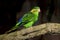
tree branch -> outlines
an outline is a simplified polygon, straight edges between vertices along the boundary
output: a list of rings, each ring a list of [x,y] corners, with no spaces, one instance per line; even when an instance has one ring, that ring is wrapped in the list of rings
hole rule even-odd
[[[41,35],[43,35],[47,33],[60,33],[60,24],[58,23],[47,23],[43,24],[31,27],[26,29],[21,29],[23,30],[12,32],[14,33],[0,35],[0,40],[23,40],[35,37]]]

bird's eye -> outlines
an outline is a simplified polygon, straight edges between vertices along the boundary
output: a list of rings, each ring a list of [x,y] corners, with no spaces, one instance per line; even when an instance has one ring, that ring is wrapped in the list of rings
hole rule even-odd
[[[36,12],[36,10],[33,10],[33,12]]]
[[[38,11],[34,9],[32,10],[30,11],[33,12]]]

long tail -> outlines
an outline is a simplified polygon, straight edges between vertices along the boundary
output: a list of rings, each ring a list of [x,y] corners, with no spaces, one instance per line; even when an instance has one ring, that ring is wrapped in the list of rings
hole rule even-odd
[[[5,33],[8,33],[14,30],[15,30],[20,27],[20,23],[18,23],[8,31]]]
[[[8,31],[5,33],[8,33],[14,30],[15,30],[20,27],[22,19],[21,17],[18,21],[18,23]]]

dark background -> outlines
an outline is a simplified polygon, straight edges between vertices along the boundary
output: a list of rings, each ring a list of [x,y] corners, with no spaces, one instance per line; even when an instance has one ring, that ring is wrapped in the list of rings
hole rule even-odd
[[[23,2],[24,4],[24,0],[0,0],[0,33],[3,33],[11,28],[12,25],[13,27],[16,23],[16,15],[18,11],[19,13],[22,7]]]
[[[60,10],[59,12],[60,8],[59,4],[60,6],[60,1],[58,0],[32,0],[34,1],[30,0],[10,0],[6,1],[8,0],[3,1],[5,0],[0,0],[0,34],[2,34],[7,31],[13,26],[16,24],[16,20],[18,20],[20,16],[21,17],[22,17],[24,13],[25,13],[31,9],[33,7],[38,5],[41,9],[41,13],[39,15],[39,19],[36,24],[36,25],[39,24],[46,23],[47,22],[60,23]],[[46,17],[46,12],[48,8],[49,6],[49,12],[47,16]],[[23,5],[24,5],[24,6],[23,7]],[[44,37],[45,37],[45,36],[44,35]],[[54,37],[54,36],[53,35],[53,37]],[[57,35],[57,37],[58,37],[58,36]]]

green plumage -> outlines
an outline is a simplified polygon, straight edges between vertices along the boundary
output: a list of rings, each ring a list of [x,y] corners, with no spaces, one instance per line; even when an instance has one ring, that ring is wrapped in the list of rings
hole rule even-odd
[[[12,29],[7,32],[11,32],[11,31],[16,29],[20,27],[22,25],[26,28],[28,28],[32,26],[38,19],[38,17],[40,9],[39,7],[34,7],[31,11],[23,15],[25,16],[22,17],[22,21],[18,22],[17,23],[14,27],[10,28]]]
[[[35,15],[32,13],[30,13],[26,14],[26,16],[23,16],[22,22],[27,24],[23,25],[25,28],[30,27],[34,24],[34,22],[38,20],[38,15],[39,14]]]

